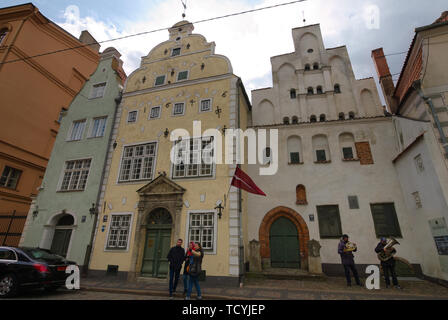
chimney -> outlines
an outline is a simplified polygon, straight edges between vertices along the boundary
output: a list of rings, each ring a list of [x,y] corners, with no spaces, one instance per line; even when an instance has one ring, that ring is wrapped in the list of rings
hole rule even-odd
[[[372,51],[372,57],[378,76],[379,80],[386,102],[388,109],[391,114],[395,114],[397,110],[397,101],[394,95],[395,87],[388,65],[387,60],[383,52],[383,48],[379,48]]]
[[[99,53],[100,45],[96,40],[87,30],[83,30],[79,38],[79,41],[84,44],[89,45],[88,47],[92,49],[94,52]]]

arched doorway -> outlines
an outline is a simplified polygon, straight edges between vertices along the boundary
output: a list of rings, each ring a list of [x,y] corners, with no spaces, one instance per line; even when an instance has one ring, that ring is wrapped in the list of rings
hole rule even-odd
[[[167,258],[166,258],[170,248],[171,233],[173,222],[172,217],[168,210],[161,208],[157,208],[150,213],[147,218],[146,231],[146,236],[141,273],[142,276],[163,278],[166,277],[169,271],[169,264]]]
[[[289,219],[285,217],[280,217],[272,223],[270,230],[270,247],[271,267],[276,268],[300,268],[300,253],[297,229],[293,222]]]
[[[308,252],[309,230],[305,221],[299,213],[287,207],[279,206],[269,211],[264,217],[259,229],[260,255],[262,262],[264,268],[272,266],[272,258],[274,258],[274,266],[278,261],[279,257],[272,257],[273,251],[279,251],[275,249],[279,239],[283,240],[288,239],[295,246],[291,250],[281,254],[289,258],[282,260],[289,263],[283,262],[283,265],[296,265],[292,268],[299,268],[303,270],[308,270]],[[290,260],[293,255],[299,257],[299,264],[297,264],[297,258]],[[274,237],[271,237],[271,231],[273,231]],[[293,240],[295,234],[297,241]],[[274,245],[274,249],[270,250],[272,245]],[[283,243],[279,244],[284,247]],[[284,220],[279,218],[284,218]]]
[[[56,223],[54,233],[50,250],[54,253],[67,258],[67,254],[72,234],[74,223],[74,219],[72,215],[66,214],[62,214],[59,218]]]

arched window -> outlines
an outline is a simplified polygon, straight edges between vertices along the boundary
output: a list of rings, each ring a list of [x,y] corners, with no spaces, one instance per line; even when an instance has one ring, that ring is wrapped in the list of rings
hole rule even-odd
[[[296,186],[296,204],[301,205],[305,205],[307,204],[306,193],[306,189],[303,184],[302,186],[301,184]]]
[[[315,115],[311,115],[310,118],[310,122],[312,123],[317,122],[317,119]]]
[[[305,67],[305,71],[307,71],[311,70],[311,68],[310,64],[306,64]]]
[[[326,117],[325,114],[321,114],[319,120],[321,122],[325,122],[326,121]]]
[[[330,162],[330,156],[328,140],[326,135],[320,134],[321,135],[316,135],[312,137],[312,143],[314,154],[314,161],[317,163],[325,163]]]
[[[301,138],[297,136],[292,136],[287,139],[287,143],[288,159],[289,164],[298,164],[302,163],[302,147]]]
[[[59,219],[56,225],[57,226],[69,226],[74,224],[74,219],[72,215],[66,214],[59,218]]]
[[[345,114],[342,112],[340,112],[338,118],[339,116],[339,120],[344,120],[345,118]]]
[[[289,117],[284,117],[283,120],[283,124],[289,124],[290,122],[289,121]]]
[[[314,94],[314,90],[313,87],[308,87],[307,91],[308,95],[313,95]]]
[[[350,113],[349,111],[349,119],[351,120],[355,119],[355,114],[352,110]]]
[[[342,155],[342,159],[345,160],[352,160],[356,159],[357,155],[356,156],[355,142],[354,137],[352,133],[343,133],[339,135],[339,143]]]
[[[296,97],[296,90],[294,89],[290,89],[290,97],[291,99],[295,99]]]
[[[8,29],[6,28],[4,28],[0,30],[0,45],[1,45],[4,39],[5,39],[8,32]]]
[[[313,70],[318,70],[319,68],[319,64],[318,63],[314,63],[313,66]]]
[[[334,93],[339,93],[337,94],[341,93],[341,89],[339,84],[335,84],[334,87]]]
[[[322,86],[318,86],[317,89],[317,94],[322,94],[323,92]]]
[[[298,117],[297,116],[293,116],[292,119],[292,124],[298,124]]]

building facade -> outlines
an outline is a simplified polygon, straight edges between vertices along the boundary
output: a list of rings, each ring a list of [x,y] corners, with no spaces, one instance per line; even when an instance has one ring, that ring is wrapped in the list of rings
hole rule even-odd
[[[111,133],[113,128],[117,107],[126,76],[123,70],[119,52],[113,48],[107,48],[101,55],[100,61],[96,70],[90,77],[68,108],[61,116],[61,124],[56,140],[39,193],[30,209],[20,244],[22,246],[46,248],[82,266],[86,265],[86,255],[89,256],[94,227],[97,215],[96,210],[101,210],[98,204],[108,148],[112,148]]]
[[[329,275],[344,274],[337,248],[342,234],[347,233],[358,248],[355,257],[360,273],[364,274],[366,265],[379,263],[374,249],[382,236],[394,236],[400,243],[398,251],[405,268],[413,268],[419,274],[422,258],[414,248],[415,227],[409,218],[398,175],[391,155],[398,151],[395,139],[395,131],[392,118],[384,114],[373,78],[357,80],[354,75],[346,47],[324,48],[319,24],[292,29],[295,52],[271,58],[273,87],[252,91],[253,115],[253,125],[256,130],[278,129],[278,146],[268,145],[271,154],[278,153],[278,172],[273,176],[258,175],[259,166],[249,166],[249,173],[260,188],[267,194],[266,198],[248,195],[248,238],[259,246],[252,246],[248,255],[259,261],[263,269],[278,268],[294,268],[309,271],[309,240],[318,240],[320,245],[320,258],[323,272]]]
[[[424,276],[444,281],[448,281],[448,110],[448,66],[446,62],[446,52],[448,48],[448,12],[445,12],[432,24],[415,29],[415,35],[396,85],[394,84],[382,47],[372,51],[372,55],[389,112],[394,114],[394,126],[397,149],[393,161],[397,171],[410,219],[415,227],[415,249],[421,258]]]
[[[62,110],[67,108],[97,65],[99,58],[98,52],[99,44],[81,47],[85,43],[95,43],[94,39],[85,31],[78,40],[41,14],[32,3],[0,9],[0,95],[2,99],[0,106],[0,244],[13,245],[18,245],[25,220],[33,197],[37,196],[37,189],[41,184],[56,136],[60,128],[59,118]],[[56,54],[40,55],[59,50],[67,50]],[[69,50],[74,47],[78,49]]]
[[[104,274],[108,272],[116,272],[131,279],[139,277],[166,277],[168,270],[167,253],[180,237],[186,243],[190,241],[201,241],[205,254],[202,267],[206,272],[207,281],[219,281],[224,284],[238,284],[242,273],[243,253],[242,235],[244,223],[241,213],[245,211],[246,202],[237,190],[229,190],[231,178],[236,168],[236,164],[214,164],[206,161],[217,155],[221,133],[230,128],[245,128],[250,118],[250,104],[240,79],[234,75],[230,61],[226,57],[215,54],[215,43],[210,43],[201,35],[192,33],[194,28],[188,21],[181,21],[169,29],[169,39],[153,48],[148,55],[142,58],[141,66],[128,77],[119,109],[113,137],[117,147],[110,152],[111,161],[107,166],[100,203],[102,209],[99,217],[89,273]],[[193,131],[193,121],[201,121],[201,130]],[[179,141],[175,129],[185,129],[183,138]],[[171,150],[180,161],[174,163],[170,160]],[[207,129],[217,129],[218,135],[211,134]]]

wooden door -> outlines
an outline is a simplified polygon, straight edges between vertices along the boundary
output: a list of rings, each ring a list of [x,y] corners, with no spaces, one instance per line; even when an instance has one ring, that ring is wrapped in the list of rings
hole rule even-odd
[[[271,263],[271,267],[278,268],[300,268],[300,253],[298,235],[296,226],[288,219],[284,217],[279,217],[272,225],[270,231],[270,243]]]
[[[141,273],[143,276],[163,278],[167,276],[169,272],[169,263],[166,257],[170,249],[171,228],[148,228],[147,233]]]
[[[50,250],[54,253],[64,257],[66,257],[71,237],[72,231],[72,229],[56,229],[54,235],[52,243],[51,248]]]

